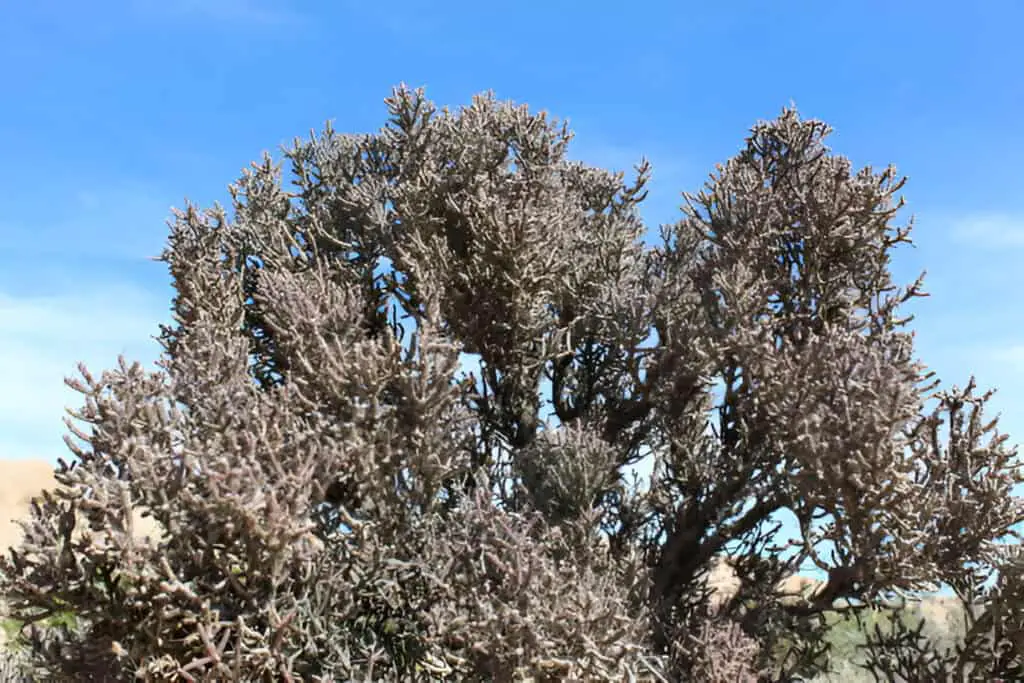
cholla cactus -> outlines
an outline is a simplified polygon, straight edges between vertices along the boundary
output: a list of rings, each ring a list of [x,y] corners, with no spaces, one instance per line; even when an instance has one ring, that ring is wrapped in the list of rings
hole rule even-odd
[[[828,129],[791,111],[755,127],[742,152],[719,169],[651,249],[638,211],[650,169],[641,163],[636,180],[568,160],[569,130],[548,117],[482,95],[460,111],[440,110],[404,86],[387,101],[390,121],[377,135],[340,135],[330,129],[285,151],[294,188],[268,156],[231,187],[233,210],[188,208],[176,214],[165,253],[176,294],[157,372],[129,363],[69,383],[84,395],[55,490],[34,508],[22,545],[3,560],[3,588],[15,617],[29,625],[70,610],[77,623],[32,648],[39,675],[87,680],[685,680],[787,679],[829,666],[822,644],[823,613],[955,579],[962,567],[993,560],[993,547],[1021,518],[1014,454],[976,412],[945,449],[930,428],[969,399],[945,394],[934,416],[925,410],[935,384],[914,354],[899,306],[921,292],[891,283],[888,259],[910,228],[895,225],[901,182],[892,169],[857,171],[823,145]],[[829,574],[821,590],[783,597],[773,588],[805,560]],[[735,594],[713,604],[703,578],[724,552],[737,576]],[[773,516],[788,509],[802,523],[800,543],[783,554]],[[133,526],[140,513],[160,532],[140,539]]]

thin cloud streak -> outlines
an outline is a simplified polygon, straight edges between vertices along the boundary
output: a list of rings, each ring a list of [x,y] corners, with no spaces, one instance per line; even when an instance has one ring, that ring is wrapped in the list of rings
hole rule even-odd
[[[114,366],[118,355],[147,364],[156,359],[159,349],[154,339],[165,303],[150,293],[129,283],[108,283],[88,290],[47,297],[15,297],[0,292],[0,317],[5,323],[0,329],[0,373],[4,378],[4,391],[0,393],[0,458],[46,458],[52,460],[67,454],[61,443],[62,429],[61,420],[67,407],[76,408],[82,406],[82,397],[64,385],[64,377],[77,376],[77,364],[82,361],[95,376]]]
[[[1014,372],[1024,373],[1024,343],[1020,343],[997,349],[992,352],[992,358],[1005,367]]]
[[[1024,215],[1017,215],[995,213],[991,214],[979,214],[961,219],[954,223],[952,233],[955,240],[982,249],[1009,248],[1017,249],[1024,248]]]
[[[261,0],[133,0],[132,5],[136,12],[148,18],[202,18],[213,21],[250,26],[277,27],[298,22],[302,16],[282,2],[273,2]]]
[[[66,200],[44,207],[30,218],[26,216],[0,217],[0,227],[6,239],[0,243],[0,259],[15,255],[29,245],[35,257],[72,258],[79,264],[83,259],[99,258],[142,262],[160,254],[166,243],[167,221],[172,215],[172,200],[161,198],[153,188],[137,183],[109,184],[102,189],[84,188],[69,193]]]

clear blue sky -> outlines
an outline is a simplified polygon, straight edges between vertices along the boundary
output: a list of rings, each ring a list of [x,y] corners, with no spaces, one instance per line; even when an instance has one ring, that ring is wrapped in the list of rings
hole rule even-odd
[[[859,164],[896,163],[911,179],[904,193],[918,218],[917,249],[899,254],[896,275],[906,282],[927,265],[932,298],[917,305],[920,355],[949,383],[964,383],[973,370],[983,386],[1001,386],[995,405],[1016,441],[1024,432],[1024,305],[1019,291],[1024,225],[1020,164],[1024,155],[1023,2],[749,2],[615,4],[604,2],[295,2],[269,0],[135,0],[80,2],[8,3],[0,20],[0,151],[0,458],[63,456],[61,408],[79,401],[61,383],[80,358],[96,371],[114,365],[118,352],[148,362],[156,356],[156,323],[166,320],[170,291],[162,265],[145,260],[161,250],[169,208],[188,197],[204,204],[227,199],[226,186],[249,161],[332,118],[340,131],[375,131],[386,119],[382,100],[399,81],[425,86],[438,104],[461,105],[484,88],[569,119],[577,134],[574,157],[625,170],[645,154],[654,162],[655,182],[645,214],[652,226],[676,219],[680,190],[696,190],[714,165],[737,151],[748,128],[793,101],[805,116],[821,117],[837,128],[831,144]]]

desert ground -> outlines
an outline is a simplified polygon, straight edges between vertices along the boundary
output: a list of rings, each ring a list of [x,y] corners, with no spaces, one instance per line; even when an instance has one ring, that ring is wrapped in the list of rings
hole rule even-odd
[[[21,528],[15,520],[28,515],[32,499],[40,494],[42,490],[50,488],[56,485],[53,475],[54,465],[48,461],[40,460],[0,460],[0,552],[5,552],[10,547],[19,543],[22,536]],[[711,577],[711,585],[726,595],[735,588],[737,583],[729,568],[721,562]],[[787,591],[798,591],[813,580],[795,576],[792,582],[788,582]],[[137,518],[135,527],[143,534],[152,532],[146,520],[141,523]]]
[[[0,460],[0,550],[6,551],[9,547],[18,543],[22,535],[20,527],[14,520],[28,514],[32,498],[38,495],[44,489],[53,487],[56,483],[53,477],[54,464],[43,460]]]
[[[31,500],[45,489],[53,488],[57,484],[53,476],[54,465],[45,460],[0,460],[0,552],[6,553],[7,549],[19,543],[22,536],[21,527],[14,521],[29,514]],[[922,615],[932,619],[942,630],[958,610],[952,599],[937,596],[923,601],[920,607]],[[715,591],[714,598],[718,601],[729,598],[738,587],[738,582],[730,567],[724,562],[718,562],[709,579],[709,584]],[[813,593],[820,583],[808,577],[794,576],[779,585],[780,592],[787,594]],[[140,536],[151,535],[155,531],[151,520],[137,517],[133,523]],[[821,681],[842,680],[847,683],[858,680],[869,680],[861,676],[862,672],[851,670],[839,678],[822,678]],[[4,631],[0,630],[0,649],[6,639]],[[0,618],[4,617],[3,603],[0,601]]]
[[[29,514],[32,499],[40,495],[43,490],[53,488],[57,483],[53,477],[55,465],[48,461],[40,460],[0,460],[0,552],[5,552],[10,547],[19,543],[22,537],[22,531],[16,520]],[[136,514],[133,520],[133,526],[140,537],[154,534],[155,529],[151,520]]]
[[[0,552],[5,552],[10,547],[19,543],[22,536],[21,527],[14,521],[29,514],[31,500],[43,491],[56,485],[53,475],[54,465],[47,460],[0,460]],[[709,579],[710,585],[717,591],[719,599],[727,597],[738,587],[738,583],[730,568],[723,562],[719,562]],[[800,576],[793,576],[779,587],[782,593],[813,592],[818,582],[814,579]],[[133,524],[140,536],[153,534],[152,520],[136,517]]]

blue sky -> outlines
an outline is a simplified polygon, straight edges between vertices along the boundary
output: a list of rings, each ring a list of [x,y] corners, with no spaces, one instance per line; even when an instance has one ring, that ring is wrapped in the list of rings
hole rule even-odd
[[[917,249],[900,251],[894,270],[903,282],[927,266],[932,297],[916,305],[919,353],[947,382],[962,384],[973,371],[983,387],[999,386],[993,406],[1016,441],[1024,434],[1024,309],[1018,286],[1024,236],[1020,159],[1024,156],[1024,79],[1020,79],[1024,4],[915,2],[649,3],[639,12],[618,3],[322,2],[292,3],[268,0],[103,0],[87,3],[41,1],[9,4],[0,23],[0,74],[5,88],[0,120],[0,388],[0,458],[63,456],[61,410],[79,401],[61,382],[82,359],[96,372],[115,363],[118,352],[148,362],[156,357],[155,326],[166,319],[171,293],[162,264],[146,260],[162,248],[169,209],[187,197],[204,204],[227,199],[226,186],[249,161],[332,118],[339,131],[374,131],[386,120],[383,99],[399,81],[424,86],[439,104],[461,105],[484,89],[569,119],[577,134],[573,156],[626,171],[644,154],[653,161],[655,178],[644,214],[652,228],[678,217],[679,192],[697,190],[714,165],[737,151],[748,128],[794,101],[804,115],[825,119],[837,129],[831,144],[859,165],[896,163],[911,179],[904,192],[917,219]]]

